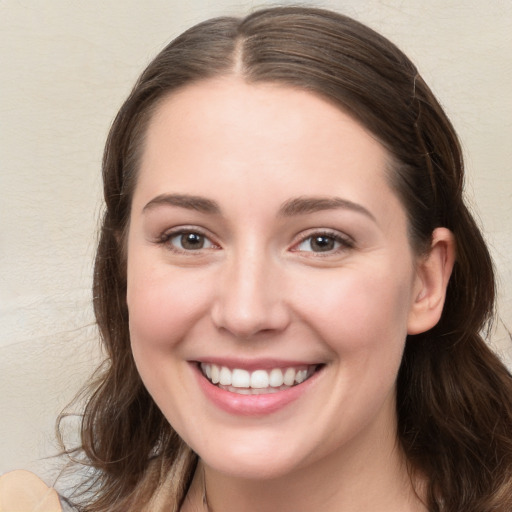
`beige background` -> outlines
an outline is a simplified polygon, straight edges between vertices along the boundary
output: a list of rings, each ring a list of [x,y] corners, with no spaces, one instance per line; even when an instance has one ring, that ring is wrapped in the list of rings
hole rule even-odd
[[[164,43],[195,22],[214,15],[243,14],[265,2],[219,0],[89,0],[85,2],[58,0],[0,0],[0,437],[0,473],[13,468],[28,468],[48,476],[57,461],[42,458],[54,453],[53,426],[56,416],[91,372],[99,353],[90,305],[90,284],[97,220],[101,210],[99,174],[102,147],[110,122],[138,74]],[[462,139],[468,166],[468,196],[484,227],[500,272],[500,319],[492,342],[509,362],[512,344],[504,326],[512,327],[512,2],[508,0],[410,0],[334,0],[308,3],[333,8],[362,20],[391,38],[411,56],[448,111]]]

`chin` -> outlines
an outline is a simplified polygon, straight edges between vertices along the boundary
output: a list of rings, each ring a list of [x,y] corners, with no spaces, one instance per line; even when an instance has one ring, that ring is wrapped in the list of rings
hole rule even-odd
[[[241,436],[238,440],[236,433],[227,434],[225,440],[230,442],[226,442],[213,434],[211,439],[217,440],[215,446],[207,446],[199,444],[195,450],[205,465],[215,471],[230,477],[251,480],[270,480],[282,478],[313,462],[313,449],[307,446],[306,442],[281,434],[268,437],[268,432],[258,435],[258,431],[252,431],[249,436]]]
[[[210,468],[231,478],[251,480],[274,480],[284,477],[297,469],[297,464],[291,461],[276,459],[275,455],[266,457],[258,457],[251,460],[245,458],[242,460],[238,457],[224,457],[222,461],[215,458],[206,457],[201,459]]]

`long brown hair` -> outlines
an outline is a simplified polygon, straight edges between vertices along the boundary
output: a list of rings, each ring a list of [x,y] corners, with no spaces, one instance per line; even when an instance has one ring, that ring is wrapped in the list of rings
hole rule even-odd
[[[180,87],[215,76],[238,74],[248,82],[271,82],[301,88],[324,98],[350,114],[376,136],[392,156],[391,182],[408,213],[411,244],[419,252],[429,246],[433,230],[441,225],[452,230],[456,241],[457,257],[440,323],[426,333],[408,337],[397,383],[398,437],[411,471],[427,479],[425,500],[430,511],[512,511],[512,379],[506,368],[488,348],[480,334],[492,319],[496,285],[490,256],[478,228],[465,205],[462,195],[464,172],[460,145],[450,121],[411,61],[393,44],[358,21],[321,9],[288,7],[260,10],[243,19],[219,18],[194,26],[164,48],[143,73],[113,123],[105,149],[103,165],[105,209],[94,273],[94,308],[107,359],[91,389],[82,420],[82,462],[93,468],[86,512],[144,510],[164,480],[171,483],[172,510],[179,510],[196,463],[196,456],[184,445],[146,391],[136,370],[130,349],[126,298],[126,273],[123,243],[147,125],[162,99]]]

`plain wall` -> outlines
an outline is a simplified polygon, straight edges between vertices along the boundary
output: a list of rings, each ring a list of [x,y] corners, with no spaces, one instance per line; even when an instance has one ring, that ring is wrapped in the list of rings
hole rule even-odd
[[[91,308],[91,276],[97,224],[101,209],[100,164],[103,144],[111,121],[138,74],[163,45],[191,24],[215,15],[244,14],[266,2],[218,0],[121,0],[76,2],[64,0],[28,1],[3,0],[0,4],[0,458],[0,473],[15,468],[32,469],[47,477],[57,462],[43,458],[56,452],[53,436],[54,419],[83,383],[98,361],[100,354]],[[512,3],[508,0],[433,0],[329,1],[304,3],[333,8],[369,24],[399,45],[414,61],[446,109],[461,137],[468,167],[468,198],[481,222],[493,252],[500,279],[500,318],[491,342],[509,362],[512,343],[505,327],[512,328]]]

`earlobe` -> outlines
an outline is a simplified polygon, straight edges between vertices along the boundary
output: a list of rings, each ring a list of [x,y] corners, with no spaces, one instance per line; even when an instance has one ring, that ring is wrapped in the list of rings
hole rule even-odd
[[[455,260],[456,247],[454,237],[451,231],[446,228],[436,228],[432,235],[432,241],[429,253],[418,261],[416,273],[416,283],[408,321],[408,334],[417,334],[427,331],[436,325],[441,317],[446,295],[446,291]]]

